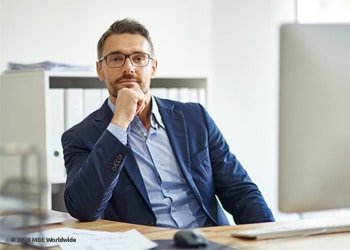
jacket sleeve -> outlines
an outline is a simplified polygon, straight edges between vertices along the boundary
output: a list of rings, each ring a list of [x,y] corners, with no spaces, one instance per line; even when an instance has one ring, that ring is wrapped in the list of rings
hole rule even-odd
[[[101,217],[105,209],[112,194],[114,188],[117,183],[119,174],[123,166],[129,147],[124,145],[107,130],[101,134],[96,131],[84,131],[84,133],[72,129],[65,132],[62,136],[62,143],[64,150],[64,157],[67,173],[66,190],[65,188],[64,198],[67,210],[74,217],[82,221],[92,221]]]
[[[273,215],[257,186],[251,179],[246,171],[230,149],[222,134],[217,126],[207,112],[202,108],[202,113],[207,127],[208,135],[208,144],[214,184],[216,194],[225,209],[233,216],[235,223],[240,224],[265,222],[274,221]]]

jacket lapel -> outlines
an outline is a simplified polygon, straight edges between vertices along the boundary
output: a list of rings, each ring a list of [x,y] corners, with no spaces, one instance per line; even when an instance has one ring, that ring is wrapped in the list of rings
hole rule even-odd
[[[140,171],[138,167],[134,167],[138,165],[137,164],[136,160],[131,150],[130,149],[124,168],[128,175],[130,179],[134,184],[148,205],[151,210],[151,205],[143,179]]]
[[[159,111],[166,127],[166,131],[170,142],[173,149],[174,154],[181,168],[185,171],[190,171],[190,161],[189,148],[188,133],[187,128],[183,114],[182,110],[175,110],[174,104],[166,102],[156,97],[156,100],[158,105]]]
[[[194,195],[203,208],[212,219],[210,214],[207,210],[203,205],[202,198],[195,182],[193,178],[191,169],[190,152],[189,145],[188,126],[186,125],[184,116],[182,110],[176,109],[175,105],[171,102],[157,98],[156,99],[158,105],[159,111],[161,115],[166,127],[166,131],[170,141],[175,156],[178,162],[179,166],[183,172],[183,175],[189,186],[192,190]]]

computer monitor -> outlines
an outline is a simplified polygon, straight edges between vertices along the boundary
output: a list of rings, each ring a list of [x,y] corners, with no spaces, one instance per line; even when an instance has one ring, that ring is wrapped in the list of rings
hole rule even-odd
[[[280,30],[280,82],[279,115],[279,185],[278,201],[280,212],[299,213],[314,211],[321,211],[336,208],[350,208],[350,24],[283,24]]]

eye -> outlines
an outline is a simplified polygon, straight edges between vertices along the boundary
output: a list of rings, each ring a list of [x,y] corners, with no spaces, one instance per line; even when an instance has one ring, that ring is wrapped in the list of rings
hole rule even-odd
[[[145,54],[140,53],[138,54],[134,54],[132,58],[133,61],[138,63],[142,63],[146,61],[147,59],[147,55]]]
[[[139,61],[143,61],[145,59],[141,57],[138,57],[134,60]]]
[[[112,54],[108,56],[108,61],[112,63],[119,63],[123,62],[125,57],[123,56],[125,55],[119,54]]]

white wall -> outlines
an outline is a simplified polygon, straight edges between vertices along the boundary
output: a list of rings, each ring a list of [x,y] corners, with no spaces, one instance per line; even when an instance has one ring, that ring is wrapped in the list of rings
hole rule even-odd
[[[96,43],[100,36],[114,20],[126,17],[132,17],[144,23],[150,30],[156,49],[156,56],[159,61],[158,76],[203,76],[209,78],[210,88],[209,110],[229,142],[232,150],[241,161],[259,186],[278,219],[285,219],[277,211],[277,107],[278,61],[278,27],[281,22],[294,20],[294,0],[134,0],[130,1],[106,0],[0,0],[0,72],[5,70],[8,62],[30,63],[48,60],[73,64],[94,65],[96,58]]]
[[[212,104],[213,116],[230,144],[232,150],[251,175],[252,179],[257,183],[278,220],[289,218],[277,212],[277,171],[278,99],[278,31],[280,23],[294,21],[294,0],[215,0],[213,6],[213,36],[212,95],[213,99]]]
[[[140,0],[123,1],[113,0],[8,0],[0,0],[0,20],[1,25],[0,36],[0,69],[1,73],[6,67],[8,62],[32,63],[47,60],[73,64],[94,65],[96,60],[96,45],[99,38],[113,21],[127,17],[135,18],[146,25],[150,31],[156,47],[156,55],[160,62],[158,75],[205,75],[210,69],[210,60],[206,60],[205,54],[209,54],[211,25],[210,12],[210,0],[150,0],[146,1]],[[195,57],[197,63],[192,63]]]

